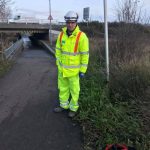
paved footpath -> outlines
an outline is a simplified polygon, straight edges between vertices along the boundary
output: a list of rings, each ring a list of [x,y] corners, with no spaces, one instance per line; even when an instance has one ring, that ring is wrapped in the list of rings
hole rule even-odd
[[[24,50],[22,54],[17,60],[13,67],[4,77],[0,79],[0,150],[81,150],[82,140],[81,128],[77,124],[67,117],[67,111],[60,114],[54,114],[53,109],[57,104],[58,95],[57,86],[57,73],[55,63],[55,59],[51,56],[45,51],[38,48],[33,48],[28,50]]]

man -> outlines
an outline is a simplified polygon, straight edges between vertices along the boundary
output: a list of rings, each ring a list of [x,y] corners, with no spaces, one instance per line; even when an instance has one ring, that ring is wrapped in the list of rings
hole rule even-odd
[[[62,28],[62,32],[59,34],[56,45],[56,55],[55,53],[56,58],[56,62],[58,69],[58,82],[59,96],[60,106],[55,108],[53,112],[61,112],[68,109],[70,110],[68,116],[70,117],[74,117],[79,107],[78,101],[79,97],[80,86],[79,79],[80,78],[84,77],[84,75],[86,71],[88,66],[89,56],[89,44],[88,39],[85,33],[81,32],[77,24],[78,16],[78,14],[73,11],[69,11],[64,17],[66,22],[66,27]],[[71,95],[71,99],[69,103],[69,100],[69,99]]]

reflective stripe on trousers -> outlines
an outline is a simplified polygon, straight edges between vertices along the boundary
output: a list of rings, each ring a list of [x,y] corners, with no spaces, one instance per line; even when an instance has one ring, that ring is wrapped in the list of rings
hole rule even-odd
[[[68,109],[69,107],[69,103],[67,99],[67,101],[63,100],[65,101],[60,101],[60,106],[65,109]]]
[[[59,94],[60,106],[65,109],[69,109],[68,108],[73,111],[77,111],[79,106],[78,104],[79,94],[80,88],[79,79],[79,75],[74,76],[70,77],[63,77],[61,73],[58,73],[58,82]],[[70,96],[71,94],[71,100],[69,104],[69,100],[68,102]]]

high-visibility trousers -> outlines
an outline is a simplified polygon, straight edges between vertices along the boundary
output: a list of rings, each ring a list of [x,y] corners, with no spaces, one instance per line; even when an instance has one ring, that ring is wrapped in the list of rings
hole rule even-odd
[[[62,73],[58,72],[58,85],[59,93],[60,107],[61,107],[65,109],[69,109],[76,112],[77,111],[79,107],[78,102],[80,89],[79,76],[79,75],[74,76],[70,77],[63,77]],[[71,99],[69,103],[69,100],[71,94]]]

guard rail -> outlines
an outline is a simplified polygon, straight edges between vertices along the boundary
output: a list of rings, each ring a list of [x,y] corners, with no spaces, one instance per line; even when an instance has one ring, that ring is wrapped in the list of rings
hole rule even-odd
[[[23,40],[21,39],[19,40],[13,44],[8,48],[4,50],[4,57],[7,59],[13,58],[12,57],[17,51],[23,47]]]
[[[54,56],[55,56],[55,50],[48,45],[45,41],[41,40],[39,40],[39,44],[44,46],[45,48],[49,50],[50,53]]]

